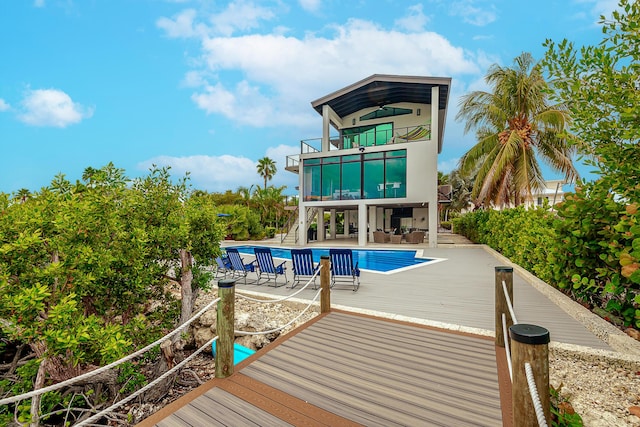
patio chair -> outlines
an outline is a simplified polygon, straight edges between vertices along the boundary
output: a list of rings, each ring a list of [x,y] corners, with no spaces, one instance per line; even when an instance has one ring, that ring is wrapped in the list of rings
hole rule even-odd
[[[354,287],[353,291],[357,291],[360,284],[360,272],[357,261],[354,266],[352,249],[330,249],[329,251],[331,266],[331,287],[333,287],[337,281],[351,281]]]
[[[226,278],[227,274],[232,273],[232,268],[231,263],[228,258],[229,257],[223,256],[219,256],[215,258],[217,267],[214,279],[219,277],[220,274],[223,274],[223,278]]]
[[[291,249],[291,258],[293,266],[293,275],[294,273],[293,282],[291,288],[295,288],[300,281],[305,279],[309,279],[315,275],[319,267],[314,264],[312,250],[310,249]],[[313,283],[314,289],[317,289],[316,282],[316,277],[313,277]]]
[[[244,282],[246,286],[247,280],[247,276],[249,272],[255,272],[256,265],[255,260],[250,263],[245,264],[239,253],[237,249],[233,248],[227,248],[226,250],[228,258],[231,264],[232,269],[233,277],[240,277],[244,278]]]
[[[383,231],[374,231],[373,234],[374,243],[385,243],[390,242],[391,238],[390,234],[386,233]]]
[[[254,248],[258,269],[258,280],[256,284],[260,284],[260,281],[263,275],[266,275],[266,282],[267,282],[273,279],[274,283],[274,287],[278,287],[278,276],[283,276],[285,282],[283,285],[287,283],[285,261],[278,265],[275,265],[270,248],[261,248],[258,247]]]

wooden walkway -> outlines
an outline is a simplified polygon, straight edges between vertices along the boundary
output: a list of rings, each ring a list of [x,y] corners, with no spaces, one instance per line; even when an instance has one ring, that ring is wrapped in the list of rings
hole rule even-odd
[[[236,366],[235,374],[226,379],[215,379],[166,407],[143,422],[140,426],[176,427],[181,426],[346,426],[355,425],[378,426],[491,426],[510,425],[510,412],[510,402],[501,405],[500,395],[509,396],[506,366],[496,364],[496,350],[492,339],[339,311],[333,311],[315,319],[293,333],[283,337]]]

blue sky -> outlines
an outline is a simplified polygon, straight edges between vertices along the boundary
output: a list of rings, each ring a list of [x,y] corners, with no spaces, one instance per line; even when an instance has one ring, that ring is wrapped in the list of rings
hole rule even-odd
[[[33,192],[49,184],[58,172],[75,182],[87,166],[98,168],[112,162],[130,177],[145,175],[152,164],[171,166],[173,175],[179,177],[189,170],[193,187],[210,191],[222,191],[263,182],[256,172],[256,161],[266,155],[276,161],[278,172],[271,183],[289,187],[285,194],[293,194],[298,176],[284,170],[286,155],[299,152],[299,140],[321,137],[321,119],[309,102],[375,73],[452,77],[452,90],[439,168],[447,173],[474,143],[473,134],[463,135],[463,124],[455,121],[459,97],[472,90],[485,89],[483,77],[494,62],[507,67],[523,51],[531,52],[536,59],[542,58],[544,39],[568,39],[579,45],[597,44],[602,36],[597,17],[610,14],[617,2],[600,0],[485,1],[337,0],[212,1],[196,0],[2,0],[0,12],[0,191],[10,193],[25,187]]]

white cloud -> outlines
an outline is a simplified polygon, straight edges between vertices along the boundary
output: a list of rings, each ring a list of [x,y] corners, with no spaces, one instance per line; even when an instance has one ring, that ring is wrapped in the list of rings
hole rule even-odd
[[[5,101],[3,100],[5,99],[0,98],[0,112],[6,111],[10,109],[10,105]]]
[[[34,0],[34,7],[41,8],[45,6],[45,0]]]
[[[196,11],[193,9],[187,9],[174,16],[174,20],[164,17],[159,18],[156,22],[157,26],[165,31],[168,37],[175,38],[187,38],[197,36],[199,31],[205,31],[204,27],[200,26],[196,29],[194,26],[194,20],[196,16]]]
[[[197,155],[184,157],[160,156],[147,160],[138,164],[138,170],[148,170],[154,164],[160,167],[170,166],[172,177],[183,177],[188,171],[194,188],[208,191],[223,192],[230,189],[234,190],[241,186],[248,187],[255,184],[260,184],[264,181],[257,173],[257,160],[252,160],[248,158],[228,155],[216,156]],[[291,194],[297,184],[297,175],[285,170],[285,161],[286,155],[290,155],[298,152],[300,147],[282,146],[267,149],[266,155],[275,161],[278,170],[270,184],[277,186],[287,185],[286,193]]]
[[[238,0],[230,2],[225,10],[218,14],[212,15],[209,20],[213,26],[213,30],[217,33],[228,37],[238,30],[245,31],[259,27],[261,21],[273,19],[276,15],[273,11],[267,8],[256,5],[252,1]]]
[[[191,182],[195,188],[210,191],[225,191],[229,189],[235,190],[238,186],[249,186],[256,183],[260,180],[256,170],[256,162],[245,157],[237,157],[229,155],[215,156],[198,155],[183,157],[159,156],[140,163],[137,168],[147,171],[152,165],[163,166],[170,166],[172,177],[183,177],[186,172],[190,173]]]
[[[463,0],[461,1],[457,1],[450,4],[450,14],[454,16],[459,16],[463,18],[464,22],[478,26],[484,26],[493,22],[497,19],[494,4],[484,5],[482,7],[476,6],[476,0]]]
[[[429,21],[429,19],[423,12],[423,4],[417,4],[408,8],[408,15],[395,21],[395,25],[400,28],[404,29],[411,32],[418,32],[423,31],[426,25]]]
[[[298,2],[303,9],[310,12],[315,12],[319,9],[321,4],[321,0],[299,0]]]
[[[28,91],[21,103],[23,112],[17,117],[24,123],[35,126],[50,126],[63,128],[72,124],[78,123],[85,118],[90,118],[93,114],[93,109],[84,107],[81,105],[72,101],[71,97],[64,92],[56,89],[40,89]]]
[[[441,35],[431,32],[406,33],[386,30],[368,21],[350,20],[345,25],[332,27],[333,35],[325,37],[308,34],[303,38],[274,34],[257,34],[234,37],[212,37],[203,40],[203,59],[210,75],[235,70],[245,77],[227,86],[217,81],[202,82],[202,89],[191,96],[197,106],[210,113],[221,114],[234,121],[255,126],[307,125],[316,117],[309,107],[309,101],[375,73],[443,76],[478,73],[479,68],[462,48],[456,47]],[[376,46],[376,49],[362,49],[361,46]],[[184,80],[194,81],[191,75]]]

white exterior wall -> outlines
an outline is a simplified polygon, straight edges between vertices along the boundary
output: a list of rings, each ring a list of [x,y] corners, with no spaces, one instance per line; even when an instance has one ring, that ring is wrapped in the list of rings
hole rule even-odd
[[[307,236],[305,212],[307,207],[328,207],[340,209],[341,205],[349,208],[357,207],[358,244],[363,247],[367,241],[372,241],[372,232],[379,228],[388,229],[390,225],[389,215],[381,215],[382,211],[373,206],[383,207],[387,205],[410,204],[420,204],[422,208],[414,208],[413,228],[429,229],[429,246],[433,247],[437,246],[437,171],[439,110],[436,103],[432,105],[404,103],[388,105],[399,108],[410,108],[414,110],[413,114],[387,117],[374,120],[360,121],[358,118],[378,108],[368,108],[340,119],[328,105],[324,105],[322,110],[323,122],[322,153],[300,154],[301,162],[306,157],[317,157],[356,154],[360,153],[358,148],[337,151],[331,150],[329,138],[332,123],[339,128],[394,122],[394,135],[398,129],[431,123],[431,140],[415,141],[377,146],[366,147],[367,152],[373,152],[403,149],[407,149],[407,193],[406,198],[319,201],[305,202],[303,197],[304,185],[304,174],[301,166],[300,172],[299,223],[300,231],[299,241],[305,245]],[[318,241],[323,239],[323,226],[321,218],[318,225]],[[432,88],[432,99],[438,100],[439,90],[437,86]],[[420,116],[417,116],[417,109],[420,109]]]

